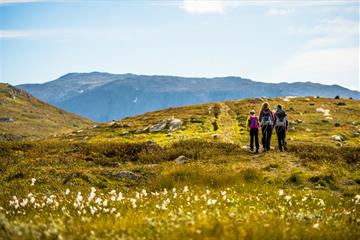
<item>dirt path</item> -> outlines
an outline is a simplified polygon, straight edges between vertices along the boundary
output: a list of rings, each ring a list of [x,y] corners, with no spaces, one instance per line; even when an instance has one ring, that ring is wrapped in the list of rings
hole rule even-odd
[[[230,108],[224,103],[219,103],[220,107],[220,114],[218,119],[219,123],[220,131],[220,137],[223,142],[239,144],[240,142],[240,136],[239,132],[238,125],[236,118],[229,113],[230,112]]]

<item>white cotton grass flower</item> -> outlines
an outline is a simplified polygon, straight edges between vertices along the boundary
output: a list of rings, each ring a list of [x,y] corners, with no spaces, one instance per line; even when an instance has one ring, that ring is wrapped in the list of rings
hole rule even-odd
[[[318,206],[322,206],[321,207],[325,206],[325,204],[323,200],[321,199],[319,199]]]
[[[103,201],[103,206],[106,207],[108,206],[108,201],[106,200]]]
[[[24,207],[28,204],[29,200],[26,198],[24,199],[20,202],[20,206],[23,207]]]
[[[146,197],[147,195],[147,191],[144,189],[142,189],[142,195]]]
[[[65,194],[65,195],[69,195],[70,194],[70,190],[68,189],[66,189]]]
[[[124,198],[122,193],[120,192],[119,192],[117,197],[117,201],[122,201]]]
[[[286,197],[285,195],[285,199],[287,202],[291,201],[291,199],[292,197],[288,195]]]
[[[92,187],[91,189],[91,193],[90,191],[88,198],[88,202],[92,201],[95,197],[96,195],[95,191],[96,193],[96,189]]]
[[[207,204],[208,205],[212,205],[216,204],[217,200],[213,199],[208,199]]]
[[[284,190],[283,189],[279,189],[279,196],[283,196],[284,194]]]
[[[302,199],[302,202],[304,202],[308,199],[307,198],[305,195]]]
[[[108,193],[111,195],[116,195],[116,190],[113,190]]]
[[[36,179],[37,178],[31,178],[31,184],[29,185],[34,186],[35,185]]]
[[[356,195],[355,198],[355,204],[360,204],[360,195]]]
[[[314,228],[318,229],[320,225],[319,223],[315,223],[313,226],[313,228]]]
[[[101,205],[102,203],[102,199],[101,198],[97,198],[96,197],[95,202],[97,205]]]
[[[184,186],[183,193],[184,191],[184,193],[189,191],[189,190],[188,186]]]

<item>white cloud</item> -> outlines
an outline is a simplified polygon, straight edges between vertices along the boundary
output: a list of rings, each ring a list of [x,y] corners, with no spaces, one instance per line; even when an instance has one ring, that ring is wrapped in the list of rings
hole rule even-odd
[[[308,81],[317,82],[325,84],[338,84],[352,89],[359,90],[359,50],[358,46],[353,48],[343,48],[329,49],[309,51],[305,51],[294,56],[272,76],[272,80],[277,82],[282,81],[290,82],[301,81]]]
[[[182,2],[181,9],[191,14],[200,14],[213,13],[220,14],[224,13],[227,9],[236,7],[239,3],[234,1],[214,0],[185,0]]]
[[[267,15],[272,16],[282,16],[289,15],[293,13],[294,13],[294,9],[290,8],[292,9],[278,8],[270,8],[267,13]]]
[[[26,31],[7,30],[0,30],[0,39],[3,38],[18,38],[30,36],[30,33]]]
[[[37,2],[41,2],[45,0],[0,0],[0,4],[9,4],[22,3],[26,3]]]

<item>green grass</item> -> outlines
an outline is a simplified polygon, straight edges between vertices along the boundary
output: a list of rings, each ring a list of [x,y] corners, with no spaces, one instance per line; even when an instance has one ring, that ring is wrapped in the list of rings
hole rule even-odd
[[[35,142],[0,142],[1,172],[0,183],[2,187],[0,195],[0,236],[5,239],[89,239],[114,239],[118,238],[135,239],[143,238],[150,239],[208,238],[225,239],[272,239],[276,238],[285,239],[293,238],[318,239],[338,238],[343,239],[355,239],[359,237],[360,207],[356,199],[360,191],[359,183],[348,186],[342,185],[342,181],[359,179],[359,159],[348,161],[348,156],[359,151],[358,146],[343,152],[333,147],[319,148],[319,156],[326,155],[329,151],[338,152],[335,159],[320,161],[316,154],[303,154],[313,151],[313,146],[305,144],[290,148],[288,153],[271,152],[264,154],[252,155],[235,144],[198,141],[182,141],[163,147],[145,144],[115,143],[96,144],[87,142],[39,141]],[[114,178],[112,174],[122,170],[132,171],[140,177],[136,180]],[[26,199],[30,200],[29,193],[33,194],[36,201],[17,208],[9,203],[15,195],[20,203]],[[173,160],[180,155],[185,155],[189,160],[184,164],[176,164]],[[90,187],[96,187],[96,197],[88,202]],[[76,199],[79,191],[84,198],[77,203]],[[93,202],[98,197],[102,200],[102,204]],[[124,199],[116,201],[121,191]],[[31,178],[36,178],[35,184],[31,187]],[[66,189],[70,189],[70,195],[65,195]],[[284,195],[279,195],[280,190],[284,190]],[[108,203],[103,205],[105,198]],[[115,165],[108,162],[120,163]],[[110,193],[114,189],[116,194]]]
[[[272,106],[281,102],[288,111],[290,127],[295,127],[295,132],[288,132],[288,152],[281,152],[277,150],[275,133],[272,139],[273,150],[265,153],[253,154],[244,148],[249,139],[244,124],[249,109],[259,110],[262,99],[249,99],[168,109],[127,118],[114,123],[100,124],[96,127],[82,129],[61,136],[33,141],[0,141],[0,239],[360,239],[360,140],[356,134],[360,126],[352,123],[360,118],[359,101],[309,98],[292,98],[287,102],[281,98],[268,100]],[[157,133],[121,134],[125,131],[138,130],[172,117],[183,119],[184,125],[173,133],[166,130]],[[321,112],[315,110],[320,107],[329,110],[333,119],[326,120]],[[346,140],[340,143],[330,139],[334,134],[341,134]],[[174,160],[180,156],[185,156],[186,162],[178,165]],[[124,178],[123,171],[134,173],[135,178]],[[96,189],[94,198],[88,199],[92,188]],[[346,106],[336,106],[337,101],[345,102]],[[339,121],[339,128],[333,125]],[[36,178],[35,185],[30,183]]]

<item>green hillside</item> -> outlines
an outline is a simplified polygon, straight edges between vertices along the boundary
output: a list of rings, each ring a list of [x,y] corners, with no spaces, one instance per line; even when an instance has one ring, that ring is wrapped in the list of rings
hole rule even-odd
[[[267,99],[273,108],[278,103],[283,104],[289,115],[291,129],[288,133],[288,152],[278,152],[276,145],[276,134],[273,135],[272,150],[266,153],[252,154],[247,150],[248,134],[244,128],[244,123],[250,108],[258,111],[264,99],[249,99],[168,109],[128,118],[119,121],[74,131],[68,134],[37,141],[0,141],[0,239],[360,239],[360,159],[359,134],[360,106],[359,101],[342,99],[300,98]]]
[[[92,125],[92,121],[76,115],[68,113],[60,109],[56,108],[37,99],[22,90],[18,89],[7,84],[0,83],[0,140],[16,140],[26,138],[32,139],[51,136],[70,132],[76,129],[88,127]]]
[[[360,102],[356,100],[319,98],[313,97],[293,97],[284,98],[262,99],[249,99],[205,104],[174,108],[148,113],[142,115],[126,118],[120,121],[106,124],[100,124],[91,130],[73,134],[70,138],[74,140],[81,140],[85,139],[92,143],[107,141],[128,142],[151,141],[164,145],[180,140],[191,139],[214,140],[214,136],[218,141],[239,144],[243,146],[248,144],[248,135],[244,124],[250,110],[254,109],[259,112],[263,101],[268,101],[273,109],[278,104],[283,105],[287,113],[290,122],[288,136],[289,142],[330,144],[332,146],[355,146],[360,144]],[[150,126],[150,127],[172,118],[179,119],[183,122],[181,126],[172,130],[166,127],[161,131],[155,132],[141,131]],[[344,141],[333,141],[334,135],[340,135]],[[277,139],[273,138],[273,146]]]

